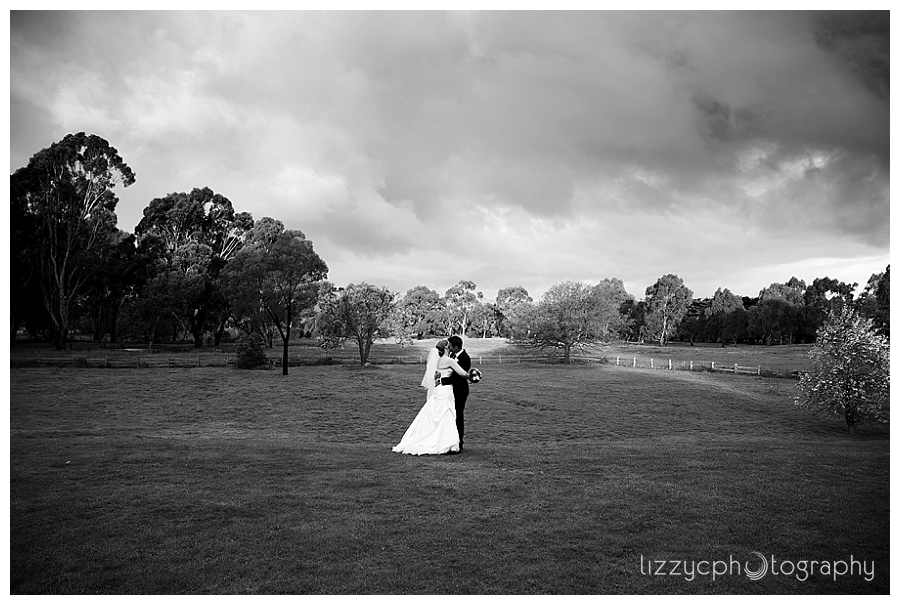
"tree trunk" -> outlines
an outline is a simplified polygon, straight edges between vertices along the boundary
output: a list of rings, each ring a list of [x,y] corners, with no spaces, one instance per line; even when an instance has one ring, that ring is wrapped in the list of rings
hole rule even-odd
[[[121,308],[121,301],[119,300],[113,302],[110,309],[108,319],[108,330],[110,338],[110,342],[116,342],[118,336],[117,325],[117,321]]]
[[[214,347],[220,347],[221,339],[224,333],[227,323],[227,318],[221,320],[219,324],[214,333]]]
[[[292,321],[293,316],[292,311],[292,305],[288,305],[287,314],[286,328],[284,333],[283,344],[282,369],[282,376],[288,376],[288,355]]]
[[[845,421],[848,427],[849,433],[852,436],[856,436],[857,421],[858,419],[856,415],[856,406],[854,405],[851,407],[849,403],[845,411]]]

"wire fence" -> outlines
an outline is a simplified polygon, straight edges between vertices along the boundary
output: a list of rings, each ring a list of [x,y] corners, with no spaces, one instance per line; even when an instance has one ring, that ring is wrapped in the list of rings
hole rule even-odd
[[[134,353],[130,355],[107,355],[99,356],[71,355],[40,356],[11,360],[11,367],[70,367],[93,368],[171,368],[234,367],[237,356],[233,353],[167,354],[157,353]],[[753,366],[702,361],[620,355],[608,356],[573,355],[571,359],[572,363],[606,365],[627,368],[674,371],[719,372],[737,375],[780,376],[777,372],[766,369],[759,365]],[[288,356],[288,366],[350,365],[359,364],[359,357],[350,353],[323,352],[314,350]],[[559,364],[562,360],[559,355],[473,354],[472,365]],[[410,351],[397,354],[372,356],[369,360],[369,365],[424,364],[426,356],[418,352]],[[267,355],[268,367],[281,367],[283,359],[281,355]],[[794,376],[798,372],[792,372],[785,377]]]

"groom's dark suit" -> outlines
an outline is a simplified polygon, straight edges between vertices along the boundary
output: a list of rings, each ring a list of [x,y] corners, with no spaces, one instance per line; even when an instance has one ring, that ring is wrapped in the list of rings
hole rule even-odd
[[[462,376],[454,372],[451,375],[451,382],[455,399],[456,421],[460,442],[460,447],[462,447],[464,438],[464,411],[467,398],[469,394],[469,385],[467,376]],[[471,367],[471,360],[467,352],[463,349],[454,357],[462,369],[468,372]]]

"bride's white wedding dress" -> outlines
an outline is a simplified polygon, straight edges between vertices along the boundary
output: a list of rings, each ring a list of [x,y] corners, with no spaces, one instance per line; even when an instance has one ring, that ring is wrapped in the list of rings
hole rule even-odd
[[[459,451],[459,439],[456,422],[455,400],[452,385],[439,385],[432,388],[426,402],[397,445],[392,448],[394,452],[416,455],[433,454],[442,454]],[[440,370],[442,377],[447,377],[454,371],[448,368]]]

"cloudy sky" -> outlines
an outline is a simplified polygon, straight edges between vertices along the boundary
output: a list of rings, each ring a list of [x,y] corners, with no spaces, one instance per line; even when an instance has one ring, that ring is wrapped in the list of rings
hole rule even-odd
[[[10,172],[26,164],[33,153],[77,131],[107,138],[137,175],[135,185],[118,191],[119,228],[133,231],[150,199],[208,186],[257,219],[269,216],[305,233],[329,267],[329,279],[338,286],[364,281],[400,292],[423,284],[441,294],[461,280],[472,280],[490,301],[503,287],[524,286],[536,300],[554,283],[619,277],[637,298],[663,274],[676,273],[698,297],[711,296],[719,286],[750,297],[773,282],[826,276],[860,284],[889,264],[889,17],[887,13],[733,12],[38,12],[10,13]]]

